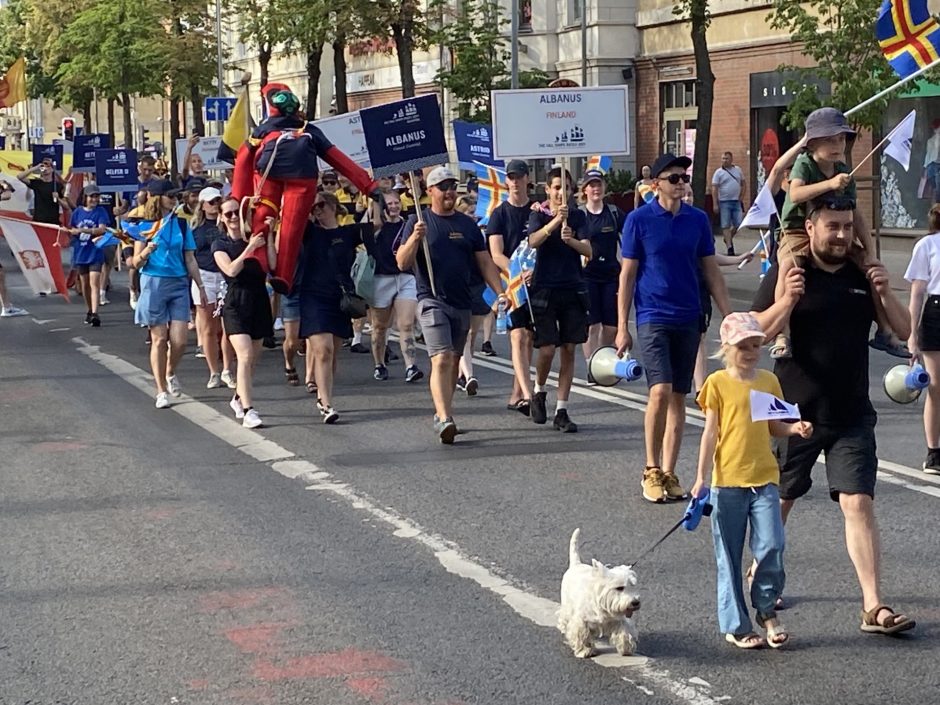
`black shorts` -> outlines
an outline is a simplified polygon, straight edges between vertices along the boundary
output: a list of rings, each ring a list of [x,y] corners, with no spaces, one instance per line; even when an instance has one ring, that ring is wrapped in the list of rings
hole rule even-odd
[[[253,341],[273,336],[273,317],[270,303],[264,283],[262,282],[257,285],[245,285],[229,283],[222,310],[223,325],[226,335],[248,335]]]
[[[587,281],[586,285],[590,300],[588,316],[588,325],[601,324],[614,327],[618,326],[617,296],[619,283],[618,279],[604,281]]]
[[[89,274],[89,272],[101,272],[103,267],[103,263],[99,263],[79,265],[75,265],[74,267],[78,274],[82,276]]]
[[[530,289],[529,294],[535,322],[535,330],[534,347],[584,343],[587,339],[589,297],[586,291],[575,289],[559,289],[546,288],[536,290]]]
[[[925,302],[919,329],[920,342],[922,351],[940,351],[940,296],[928,296]]]
[[[805,495],[812,485],[812,471],[821,451],[826,453],[826,469],[830,498],[838,502],[840,493],[874,495],[878,464],[874,430],[877,416],[871,415],[863,418],[857,425],[848,427],[837,427],[815,424],[812,438],[791,437],[775,441],[775,452],[781,469],[780,490],[781,499],[793,500]]]
[[[471,288],[471,315],[476,316],[483,316],[492,312],[492,308],[487,304],[483,297],[483,293],[487,287],[484,283]]]

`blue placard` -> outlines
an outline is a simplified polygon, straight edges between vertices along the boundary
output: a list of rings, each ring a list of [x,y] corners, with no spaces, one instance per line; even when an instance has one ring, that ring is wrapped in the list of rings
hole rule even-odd
[[[448,162],[448,155],[437,96],[430,94],[360,110],[361,123],[372,168],[375,178],[393,175]]]
[[[204,107],[205,117],[207,121],[225,121],[229,119],[231,111],[234,109],[237,99],[233,97],[206,97],[204,100]]]
[[[133,149],[100,149],[95,152],[95,180],[100,190],[110,192],[136,191],[138,185],[137,152]]]
[[[475,170],[475,162],[503,168],[504,162],[493,157],[492,136],[492,126],[487,124],[472,123],[456,120],[452,122],[455,139],[459,165],[463,169]]]
[[[34,166],[41,163],[43,159],[52,159],[54,168],[61,171],[63,164],[63,146],[54,144],[32,144],[32,157]]]
[[[93,173],[95,170],[95,152],[99,149],[109,149],[111,146],[110,135],[106,134],[90,134],[86,135],[76,136],[74,143],[73,154],[73,162],[72,171],[78,173]]]

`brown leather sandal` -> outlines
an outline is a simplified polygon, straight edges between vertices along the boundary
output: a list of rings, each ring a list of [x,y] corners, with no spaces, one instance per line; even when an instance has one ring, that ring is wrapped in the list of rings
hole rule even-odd
[[[915,627],[917,623],[905,615],[896,613],[888,606],[880,604],[870,610],[861,612],[862,623],[860,627],[863,632],[891,635],[906,631]],[[887,612],[888,616],[879,623],[876,618],[881,611]]]

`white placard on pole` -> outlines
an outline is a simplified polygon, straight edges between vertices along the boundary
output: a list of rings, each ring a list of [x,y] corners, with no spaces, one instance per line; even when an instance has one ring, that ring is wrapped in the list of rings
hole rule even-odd
[[[359,110],[340,115],[324,118],[313,122],[335,146],[361,167],[365,169],[371,168],[364,132],[362,128]],[[323,170],[331,168],[326,162],[318,159],[320,169]]]
[[[628,87],[624,85],[583,88],[499,90],[492,92],[493,133],[494,156],[499,159],[521,158],[525,159],[569,157],[577,157],[598,154],[614,156],[631,154]]]

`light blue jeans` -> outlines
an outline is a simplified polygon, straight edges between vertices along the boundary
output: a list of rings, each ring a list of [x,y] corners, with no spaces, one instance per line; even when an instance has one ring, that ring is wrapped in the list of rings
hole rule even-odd
[[[745,538],[750,524],[749,548],[757,564],[750,592],[751,604],[760,615],[773,614],[776,600],[782,593],[785,581],[783,558],[785,542],[778,488],[774,483],[758,487],[712,487],[711,494],[713,509],[711,520],[717,567],[717,589],[719,625],[721,633],[742,634],[752,632],[752,627],[744,595],[742,561]]]

